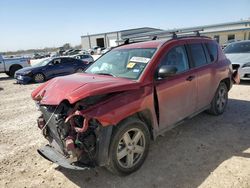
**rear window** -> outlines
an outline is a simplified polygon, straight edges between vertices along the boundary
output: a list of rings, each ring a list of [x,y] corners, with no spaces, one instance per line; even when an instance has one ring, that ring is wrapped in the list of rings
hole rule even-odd
[[[198,43],[200,44],[191,44],[189,45],[192,56],[192,58],[195,64],[195,67],[199,67],[207,64],[207,62],[203,47],[202,48],[202,44]]]
[[[210,58],[210,61],[213,62],[217,60],[218,53],[218,49],[217,44],[213,43],[206,43],[206,47],[207,47]]]
[[[250,42],[240,42],[238,43],[233,43],[228,45],[224,50],[225,53],[250,53]]]

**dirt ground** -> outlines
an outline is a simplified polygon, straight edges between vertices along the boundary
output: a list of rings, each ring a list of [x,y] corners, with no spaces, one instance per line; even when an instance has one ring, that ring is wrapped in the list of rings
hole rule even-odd
[[[228,187],[238,187],[250,188],[250,82],[244,82],[240,85],[234,86],[229,95],[229,101],[227,109],[223,115],[216,117],[203,113],[189,120],[183,124],[168,132],[163,137],[159,137],[155,142],[151,142],[149,156],[140,170],[130,176],[124,177],[114,176],[103,168],[98,168],[94,170],[82,171],[78,171],[68,170],[51,163],[41,157],[36,151],[40,147],[47,143],[36,126],[36,119],[39,114],[30,96],[31,91],[38,86],[37,84],[25,85],[16,85],[14,80],[7,77],[3,74],[0,74],[0,187],[115,187],[154,187],[178,187],[182,188],[191,187]]]

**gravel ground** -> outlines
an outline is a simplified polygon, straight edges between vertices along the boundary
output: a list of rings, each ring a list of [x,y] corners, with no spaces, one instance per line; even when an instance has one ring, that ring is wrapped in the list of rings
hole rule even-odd
[[[37,84],[25,85],[16,85],[14,80],[10,79],[3,74],[0,74],[0,187],[114,187],[181,187],[179,188],[194,187],[241,187],[250,188],[250,182],[250,82],[244,82],[240,85],[234,86],[229,95],[230,97],[227,110],[223,115],[216,117],[203,113],[187,121],[182,125],[177,127],[151,143],[149,155],[141,169],[132,175],[125,177],[116,177],[101,167],[94,170],[82,171],[78,171],[68,170],[51,163],[41,157],[37,154],[36,149],[47,143],[36,126],[36,119],[40,113],[35,108],[34,102],[31,99],[30,94]]]

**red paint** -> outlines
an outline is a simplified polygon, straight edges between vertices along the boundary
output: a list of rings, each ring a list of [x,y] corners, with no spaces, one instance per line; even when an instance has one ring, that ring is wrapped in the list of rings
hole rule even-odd
[[[40,103],[46,105],[57,105],[64,100],[68,100],[72,105],[82,99],[92,96],[118,92],[112,98],[107,99],[80,112],[84,116],[95,118],[104,126],[115,125],[125,118],[138,112],[147,110],[151,116],[152,127],[163,129],[201,109],[210,103],[221,80],[227,78],[231,78],[229,67],[230,61],[226,59],[220,48],[218,52],[219,53],[217,62],[193,69],[181,74],[173,76],[167,79],[159,80],[154,79],[155,72],[162,56],[175,46],[191,43],[204,42],[214,42],[213,40],[201,37],[190,37],[181,39],[171,40],[167,42],[163,41],[152,41],[132,44],[119,47],[116,49],[129,48],[159,48],[149,64],[144,71],[140,78],[136,81],[120,78],[116,78],[109,76],[85,74],[80,73],[68,76],[55,78],[38,87],[31,95],[34,100],[42,94],[44,95]],[[159,103],[159,125],[154,104],[154,89],[156,90]],[[195,76],[195,79],[191,82],[186,81],[186,78],[191,75]],[[84,130],[86,125],[82,125]]]

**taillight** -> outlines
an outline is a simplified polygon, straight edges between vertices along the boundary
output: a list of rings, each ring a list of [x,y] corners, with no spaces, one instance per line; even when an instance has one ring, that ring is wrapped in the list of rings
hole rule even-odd
[[[31,60],[29,58],[28,63],[30,66],[31,64]]]

